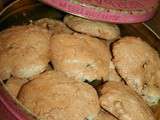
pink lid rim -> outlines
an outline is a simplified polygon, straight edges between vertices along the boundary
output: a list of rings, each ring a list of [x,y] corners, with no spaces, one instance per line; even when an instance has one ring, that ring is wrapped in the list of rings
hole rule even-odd
[[[118,12],[99,11],[93,8],[92,8],[85,6],[81,6],[83,5],[73,3],[66,0],[44,0],[43,2],[51,6],[64,11],[75,15],[90,19],[94,20],[103,21],[111,22],[116,23],[134,23],[143,22],[148,20],[152,18],[155,12],[155,9],[152,9],[147,12],[146,12],[135,14],[124,13],[124,11],[116,13]]]
[[[82,2],[82,3],[86,3],[94,5],[101,6],[105,8],[114,9],[135,10],[147,10],[154,7],[158,2],[160,0],[78,0]]]

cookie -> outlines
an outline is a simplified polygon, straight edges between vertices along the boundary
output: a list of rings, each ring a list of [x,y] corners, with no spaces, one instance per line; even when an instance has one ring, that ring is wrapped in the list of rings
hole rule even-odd
[[[159,92],[157,95],[160,93],[159,91],[160,91],[160,60],[158,52],[154,49],[147,43],[140,38],[134,37],[125,37],[121,39],[113,44],[112,48],[113,58],[114,58],[113,61],[116,68],[121,77],[126,81],[126,83],[140,95],[146,96],[146,97],[143,98],[147,98],[147,96],[151,93],[147,93],[145,89],[150,89],[150,90],[149,91],[153,91],[158,90],[157,92]],[[159,99],[155,99],[153,97],[149,99],[147,99],[149,105],[150,104],[158,103]],[[157,88],[153,90],[152,90],[151,89],[152,88]]]
[[[71,34],[74,32],[72,30],[67,27],[64,23],[59,20],[48,18],[43,18],[41,19],[40,19],[34,22],[34,24],[48,30],[52,35],[56,34],[65,33]]]
[[[154,116],[150,108],[149,107],[143,100],[139,95],[130,88],[124,84],[119,82],[109,82],[105,84],[104,85],[101,91],[102,96],[100,98],[100,104],[104,109],[108,111],[112,114],[117,118],[120,120],[155,120]]]
[[[1,32],[0,33],[0,80],[4,80],[10,78],[10,76],[21,78],[28,78],[38,74],[44,71],[48,65],[49,59],[49,36],[50,36],[47,31],[37,26],[31,25],[27,25],[25,26],[17,26],[10,28],[7,29]]]
[[[101,22],[88,20],[83,18],[71,15],[67,15],[66,17],[65,15],[64,22],[65,24],[75,31],[82,33],[83,33],[96,37],[101,38],[107,40],[115,40],[119,38],[120,38],[120,30],[116,24],[109,23],[105,22]]]
[[[39,76],[38,76],[22,87],[22,88],[18,97],[19,101],[27,108],[32,112],[39,118],[37,119],[48,120],[76,120],[93,119],[98,114],[99,110],[99,103],[97,94],[95,89],[91,86],[83,82],[74,80],[70,78],[59,72],[51,71],[43,73]]]
[[[101,80],[105,81],[108,79],[109,67],[109,51],[107,47],[103,42],[96,38],[91,37],[87,35],[79,34],[72,34],[74,35],[66,34],[61,34],[57,35],[54,35],[51,39],[51,60],[54,67],[57,70],[65,73],[67,76],[72,77],[78,80],[91,82],[95,80]]]

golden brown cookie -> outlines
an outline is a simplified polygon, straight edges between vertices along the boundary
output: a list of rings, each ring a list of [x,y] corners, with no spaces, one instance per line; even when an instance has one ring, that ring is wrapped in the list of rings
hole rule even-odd
[[[102,96],[100,98],[100,104],[103,108],[111,113],[120,120],[155,120],[155,119],[151,110],[149,107],[143,100],[139,95],[130,88],[122,83],[118,82],[107,82],[103,87],[101,91]]]
[[[108,40],[114,40],[120,38],[120,31],[117,25],[105,22],[101,22],[88,20],[80,17],[78,17],[71,15],[66,15],[64,19],[64,23],[66,24],[72,29],[78,32],[84,33],[92,36],[97,37]]]
[[[86,80],[92,82],[90,81],[97,80],[101,80],[103,79],[104,81],[108,79],[109,59],[109,53],[108,49],[103,42],[96,38],[91,37],[86,35],[80,34],[76,34],[72,35],[68,34],[60,34],[58,35],[54,35],[51,39],[51,57],[52,63],[55,69],[63,72],[69,76],[79,80],[85,81]]]
[[[99,103],[97,94],[95,89],[91,86],[83,82],[74,80],[67,77],[63,74],[59,72],[51,71],[42,74],[25,85],[23,87],[21,90],[18,98],[21,103],[25,106],[32,112],[40,119],[45,120],[76,120],[93,119],[98,114],[99,110]]]
[[[10,94],[14,97],[16,98],[21,88],[24,84],[28,82],[28,80],[26,79],[12,78],[9,79],[9,81],[8,79],[5,85],[5,86]]]
[[[118,119],[114,117],[114,116],[107,112],[101,109],[98,115],[94,120],[118,120]]]
[[[113,61],[115,65],[117,70],[122,78],[125,80],[128,85],[138,93],[141,95],[148,96],[149,96],[150,93],[146,93],[146,90],[144,89],[150,89],[149,91],[153,91],[151,89],[152,88],[157,88],[153,90],[154,91],[157,89],[160,93],[160,77],[159,73],[160,69],[160,60],[159,55],[155,49],[154,49],[148,44],[141,39],[136,37],[125,37],[121,39],[113,44],[113,50],[112,48],[113,56]],[[154,99],[154,97],[149,100],[147,100],[148,102],[148,104],[153,104],[158,102],[158,99]],[[158,92],[157,96],[159,94]],[[147,87],[152,87],[150,88]],[[160,96],[158,96],[159,97],[160,99]]]
[[[24,78],[28,78],[40,73],[44,71],[46,68],[48,64],[49,60],[49,36],[50,36],[46,30],[34,25],[27,25],[25,26],[18,26],[7,29],[1,32],[0,33],[0,80],[4,80],[9,78],[11,75],[15,77]]]
[[[74,32],[73,31],[67,27],[64,23],[58,20],[49,18],[44,18],[40,19],[36,21],[35,22],[34,24],[46,29],[53,35],[53,34],[68,33],[70,34]]]

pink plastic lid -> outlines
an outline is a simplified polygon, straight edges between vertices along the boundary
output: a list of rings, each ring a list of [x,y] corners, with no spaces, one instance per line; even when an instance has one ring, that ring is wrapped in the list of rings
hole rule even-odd
[[[86,18],[95,20],[112,22],[117,23],[133,23],[142,22],[148,20],[153,17],[159,2],[159,0],[40,0],[43,2],[51,6],[69,13]]]

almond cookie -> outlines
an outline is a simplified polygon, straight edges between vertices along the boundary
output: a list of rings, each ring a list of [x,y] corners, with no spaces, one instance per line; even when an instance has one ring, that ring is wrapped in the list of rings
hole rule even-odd
[[[48,31],[37,26],[31,25],[25,26],[18,26],[7,29],[1,32],[0,33],[0,80],[4,80],[10,78],[11,75],[15,77],[24,78],[28,78],[38,74],[44,71],[48,65],[49,59],[49,36]]]
[[[118,72],[123,79],[125,80],[128,85],[138,93],[141,95],[147,96],[151,96],[145,91],[153,91],[157,90],[158,94],[156,92],[156,98],[160,98],[160,60],[159,55],[156,50],[151,47],[151,46],[141,39],[140,38],[132,37],[125,37],[121,39],[113,44],[113,48],[112,50],[114,59],[113,60],[114,63]],[[160,100],[152,98],[150,100],[148,99],[147,98],[148,104],[154,104],[158,102]],[[150,89],[155,88],[152,90]],[[147,88],[150,87],[152,88]],[[143,97],[146,98],[148,97]]]
[[[148,106],[139,95],[127,86],[122,83],[118,82],[109,82],[105,84],[104,85],[101,91],[102,96],[100,98],[100,104],[104,109],[108,111],[120,120],[155,120],[155,119],[151,110]]]
[[[89,20],[79,17],[71,15],[66,15],[64,19],[64,23],[66,24],[72,29],[78,32],[83,33],[96,37],[101,38],[107,40],[115,40],[119,38],[120,38],[120,31],[117,25],[109,23],[103,22],[93,21]]]
[[[41,120],[82,120],[86,119],[90,120],[97,116],[97,115],[99,111],[99,103],[97,94],[95,89],[91,86],[83,82],[74,80],[69,78],[60,72],[50,71],[42,74],[38,76],[23,86],[18,97],[19,101],[27,108],[32,112]]]
[[[109,54],[109,50],[105,44],[100,40],[96,38],[91,37],[87,35],[79,34],[72,34],[74,35],[66,34],[60,34],[58,35],[54,35],[51,39],[51,60],[53,65],[56,70],[64,72],[68,76],[83,81],[87,81],[91,82],[94,80],[102,80],[106,81],[108,79],[109,67],[109,58],[110,58]]]

